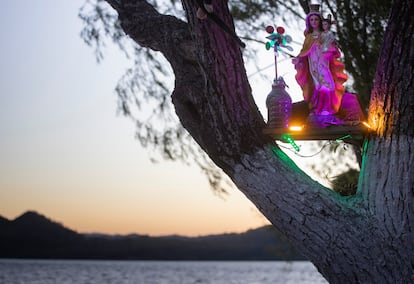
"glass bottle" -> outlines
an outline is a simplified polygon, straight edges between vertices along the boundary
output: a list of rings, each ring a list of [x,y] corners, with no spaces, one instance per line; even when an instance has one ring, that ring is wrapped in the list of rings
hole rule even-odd
[[[268,111],[268,117],[267,128],[289,128],[289,121],[292,115],[292,100],[290,96],[285,89],[287,85],[282,77],[278,77],[280,78],[274,80],[271,91],[268,95],[266,100],[266,104]]]

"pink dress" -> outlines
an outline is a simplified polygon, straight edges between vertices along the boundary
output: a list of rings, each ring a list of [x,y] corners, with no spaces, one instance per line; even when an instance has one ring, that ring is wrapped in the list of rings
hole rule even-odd
[[[297,73],[295,78],[303,91],[304,100],[308,102],[311,114],[320,115],[333,115],[337,113],[340,107],[344,91],[343,83],[347,80],[347,76],[344,72],[344,64],[338,60],[340,53],[336,45],[332,44],[324,45],[323,39],[324,33],[314,37],[310,34],[307,34],[301,51],[298,56],[295,66]]]

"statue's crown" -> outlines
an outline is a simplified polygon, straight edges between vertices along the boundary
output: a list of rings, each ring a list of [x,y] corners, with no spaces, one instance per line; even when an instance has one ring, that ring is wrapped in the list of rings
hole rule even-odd
[[[310,12],[311,13],[319,12],[320,6],[320,4],[309,4]]]

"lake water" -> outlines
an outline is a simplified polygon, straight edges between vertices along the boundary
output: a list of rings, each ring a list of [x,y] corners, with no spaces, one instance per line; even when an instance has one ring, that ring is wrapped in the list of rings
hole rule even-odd
[[[261,284],[265,283],[278,284],[305,284],[328,283],[310,262],[302,261],[285,262],[281,261],[94,261],[72,260],[28,260],[0,259],[0,284],[102,284],[106,283],[123,284],[225,284]]]

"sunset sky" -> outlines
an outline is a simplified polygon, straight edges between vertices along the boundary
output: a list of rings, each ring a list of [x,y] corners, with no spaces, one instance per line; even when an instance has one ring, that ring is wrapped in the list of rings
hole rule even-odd
[[[84,0],[42,0],[36,1],[15,0],[3,1],[0,13],[0,27],[2,38],[0,49],[1,74],[0,85],[0,215],[11,220],[28,210],[34,210],[79,232],[96,232],[116,234],[136,233],[155,235],[179,234],[192,236],[227,232],[240,232],[267,224],[266,220],[240,192],[234,190],[224,199],[212,193],[206,179],[197,167],[189,167],[178,163],[166,162],[154,164],[149,161],[149,156],[134,138],[134,126],[131,121],[117,114],[117,104],[114,87],[130,63],[115,47],[108,47],[103,63],[97,64],[93,52],[80,38],[81,22],[77,15]],[[262,90],[254,87],[259,106],[263,109],[266,96],[270,89],[271,82],[261,83]],[[274,62],[270,51],[269,60],[264,66]],[[252,84],[260,84],[258,80],[252,77]],[[293,73],[288,73],[286,77],[293,78]]]

